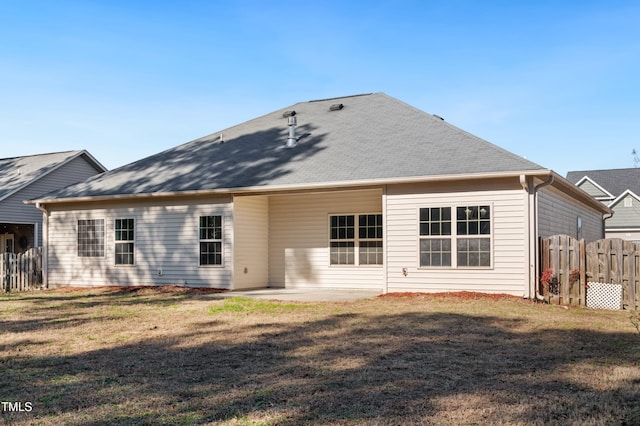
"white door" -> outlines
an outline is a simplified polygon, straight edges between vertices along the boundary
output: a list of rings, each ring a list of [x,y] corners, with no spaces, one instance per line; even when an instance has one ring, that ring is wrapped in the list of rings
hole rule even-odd
[[[14,235],[12,234],[0,234],[0,252],[13,253],[14,253]]]

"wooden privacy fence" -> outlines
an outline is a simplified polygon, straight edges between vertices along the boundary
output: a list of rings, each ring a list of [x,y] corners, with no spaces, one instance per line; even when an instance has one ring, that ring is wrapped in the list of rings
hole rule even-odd
[[[567,235],[558,235],[540,240],[541,259],[540,282],[539,292],[551,303],[562,304],[587,305],[588,287],[588,282],[594,282],[618,284],[622,286],[622,305],[625,309],[634,310],[640,309],[640,244],[620,239],[605,239],[586,243],[582,240],[577,240]]]
[[[24,291],[38,289],[42,287],[42,247],[33,248],[24,253],[19,254],[9,253],[0,253],[0,285],[3,292]]]

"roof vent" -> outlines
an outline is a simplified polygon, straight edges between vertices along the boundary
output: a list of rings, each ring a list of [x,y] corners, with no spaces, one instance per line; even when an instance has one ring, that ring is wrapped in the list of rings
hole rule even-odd
[[[295,147],[297,143],[296,132],[297,119],[294,115],[290,115],[289,117],[288,115],[289,136],[286,143],[286,148],[291,148]],[[295,110],[293,113],[295,114]]]
[[[341,103],[337,104],[332,104],[329,108],[330,111],[337,111],[343,109],[344,105]]]
[[[291,110],[289,111],[285,111],[282,116],[285,118],[292,117],[296,115],[296,111],[295,110]]]

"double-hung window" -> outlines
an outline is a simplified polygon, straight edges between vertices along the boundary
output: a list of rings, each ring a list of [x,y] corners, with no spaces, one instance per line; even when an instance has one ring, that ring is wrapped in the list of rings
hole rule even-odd
[[[419,261],[421,267],[488,267],[492,266],[491,233],[491,205],[466,205],[464,206],[455,206],[420,208],[419,217],[419,224],[420,252]]]
[[[134,219],[130,218],[124,219],[115,219],[115,265],[134,265],[134,249],[135,245],[134,238]]]
[[[104,248],[105,234],[104,219],[80,219],[77,223],[77,252],[79,257],[104,257]]]
[[[200,265],[222,265],[222,216],[218,215],[211,216],[201,216],[199,219],[199,243]]]
[[[330,265],[383,265],[383,227],[381,214],[362,214],[360,215],[330,215]]]
[[[491,231],[490,206],[471,206],[457,207],[457,265],[460,267],[486,267],[491,266]]]
[[[420,208],[420,266],[446,267],[450,267],[452,259],[451,218],[451,207]]]

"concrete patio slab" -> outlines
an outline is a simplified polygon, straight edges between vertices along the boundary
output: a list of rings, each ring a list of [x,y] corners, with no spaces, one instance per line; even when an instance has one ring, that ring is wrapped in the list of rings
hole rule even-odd
[[[209,297],[215,299],[219,299],[235,297],[243,297],[268,300],[296,301],[313,302],[336,302],[353,301],[376,297],[381,294],[381,291],[369,290],[330,289],[324,288],[295,289],[291,288],[261,288],[263,289],[242,290],[210,294]]]

